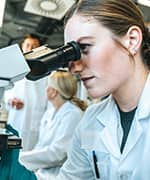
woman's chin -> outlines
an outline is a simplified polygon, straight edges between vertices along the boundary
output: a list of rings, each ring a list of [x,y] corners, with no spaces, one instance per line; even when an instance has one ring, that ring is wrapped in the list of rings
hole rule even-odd
[[[102,95],[96,91],[93,90],[95,89],[87,89],[88,95],[94,99],[100,98]]]

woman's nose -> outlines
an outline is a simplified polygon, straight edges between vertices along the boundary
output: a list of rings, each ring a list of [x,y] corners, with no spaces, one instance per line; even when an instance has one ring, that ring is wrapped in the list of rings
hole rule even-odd
[[[69,69],[71,73],[78,73],[82,71],[83,66],[81,60],[76,60],[78,61],[70,61],[69,64]]]

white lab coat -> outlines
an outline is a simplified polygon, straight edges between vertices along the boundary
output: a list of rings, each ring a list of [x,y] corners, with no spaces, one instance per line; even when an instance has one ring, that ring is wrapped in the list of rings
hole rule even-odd
[[[73,133],[82,116],[83,112],[76,106],[70,102],[68,101],[62,105],[56,113],[54,108],[50,108],[45,114],[41,122],[40,134],[38,143],[32,151],[21,152],[20,155],[20,162],[28,169],[33,171],[40,170],[36,173],[38,177],[40,179],[43,179],[53,179],[66,159],[67,157],[67,153]]]
[[[46,111],[47,105],[48,102],[46,93],[47,81],[47,77],[44,78],[36,81],[30,81],[25,78],[15,83],[15,85],[13,89],[6,91],[5,96],[6,102],[10,98],[15,97],[19,98],[24,102],[24,106],[22,109],[18,110],[14,108],[9,107],[8,124],[12,125],[18,132],[21,138],[22,138],[22,142],[23,150],[29,150],[33,148],[37,142],[39,134],[39,130],[40,122],[45,111]]]
[[[61,170],[58,176],[55,180],[92,180],[96,179],[93,157],[92,152],[94,149],[97,157],[97,165],[101,180],[150,180],[150,102],[149,98],[150,90],[150,74],[149,76],[144,89],[137,108],[128,137],[126,144],[124,148],[123,154],[120,153],[120,141],[122,134],[122,130],[120,126],[120,119],[118,110],[116,104],[111,96],[97,105],[92,105],[87,111],[78,127],[74,137],[71,150],[68,156],[68,159]]]

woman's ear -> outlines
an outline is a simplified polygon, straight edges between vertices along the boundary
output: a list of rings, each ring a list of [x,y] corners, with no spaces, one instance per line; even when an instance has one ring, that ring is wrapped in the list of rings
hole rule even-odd
[[[58,92],[57,91],[57,90],[49,86],[47,88],[47,95],[49,100],[51,100],[55,98]]]
[[[53,89],[51,93],[51,97],[54,98],[57,96],[58,92],[56,89]]]
[[[139,50],[141,46],[142,40],[142,33],[141,29],[137,26],[131,26],[128,30],[127,34],[126,35],[126,36],[128,40],[128,47],[127,47],[130,52],[133,56],[136,55],[136,54]]]

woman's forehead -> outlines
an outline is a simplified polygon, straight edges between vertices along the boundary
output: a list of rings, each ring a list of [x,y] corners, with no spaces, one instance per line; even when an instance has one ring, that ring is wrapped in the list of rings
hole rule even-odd
[[[81,16],[75,15],[69,19],[65,27],[64,35],[65,37],[65,42],[71,41],[73,40],[78,41],[79,38],[86,37],[93,35],[93,36],[96,35],[99,30],[101,26],[100,23],[92,18],[86,18]]]

